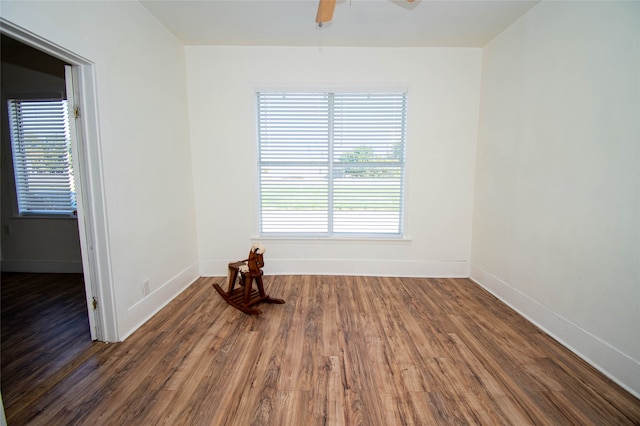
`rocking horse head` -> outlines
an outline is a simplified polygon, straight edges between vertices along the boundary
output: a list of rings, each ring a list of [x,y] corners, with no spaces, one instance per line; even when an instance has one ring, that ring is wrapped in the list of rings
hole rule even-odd
[[[247,263],[248,263],[249,269],[251,273],[257,273],[264,265],[263,255],[265,251],[265,247],[258,243],[254,243],[251,247]]]

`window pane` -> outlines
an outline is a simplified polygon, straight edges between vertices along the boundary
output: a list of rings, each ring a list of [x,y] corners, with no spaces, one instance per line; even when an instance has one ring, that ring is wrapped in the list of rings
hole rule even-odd
[[[334,98],[333,153],[334,168],[333,201],[333,233],[374,234],[402,234],[402,224],[404,152],[405,93],[336,93]]]
[[[259,93],[258,98],[258,108],[259,150],[261,162],[286,162],[291,163],[324,162],[328,161],[328,98],[327,94],[309,93],[283,94],[279,93]]]
[[[20,214],[70,214],[76,209],[75,188],[73,177],[67,104],[65,100],[26,101],[22,100],[9,100],[10,129],[16,187],[18,199],[18,209]]]
[[[400,167],[387,167],[373,166],[368,168],[361,167],[356,174],[338,172],[341,176],[334,179],[333,192],[334,199],[333,208],[333,233],[391,234],[400,234],[402,219],[402,171]]]
[[[261,199],[261,233],[328,233],[328,168],[324,166],[262,166],[260,175]]]
[[[361,162],[365,161],[386,162],[403,162],[405,98],[403,93],[386,93],[364,94],[341,93],[335,95],[334,108],[334,162]]]

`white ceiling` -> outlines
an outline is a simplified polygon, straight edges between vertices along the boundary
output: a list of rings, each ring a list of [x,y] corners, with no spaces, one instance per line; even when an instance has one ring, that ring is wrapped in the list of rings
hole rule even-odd
[[[333,21],[319,28],[315,21],[318,0],[149,0],[140,2],[185,45],[320,46],[407,47],[482,47],[495,36],[537,4],[540,0],[416,0],[412,3],[402,0],[337,0]]]

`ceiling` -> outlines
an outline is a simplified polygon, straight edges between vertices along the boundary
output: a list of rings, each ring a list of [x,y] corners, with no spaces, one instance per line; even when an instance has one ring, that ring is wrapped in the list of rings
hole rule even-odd
[[[337,0],[333,20],[319,28],[315,21],[318,0],[148,0],[140,2],[185,45],[316,46],[405,47],[481,47],[537,4],[540,0],[416,0],[411,3],[404,0]]]

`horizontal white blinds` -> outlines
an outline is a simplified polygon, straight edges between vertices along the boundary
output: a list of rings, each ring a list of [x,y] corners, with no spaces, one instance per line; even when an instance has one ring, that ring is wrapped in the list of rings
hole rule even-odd
[[[374,233],[401,234],[403,194],[405,99],[404,93],[336,93],[334,98],[333,137],[334,190],[333,194],[334,232],[341,233]]]
[[[309,93],[283,94],[273,93],[259,93],[259,109],[258,114],[260,137],[260,161],[280,163],[297,162],[321,162],[326,164],[328,157],[328,131],[329,115],[328,110],[329,100],[327,94]]]
[[[258,105],[258,133],[260,196],[260,228],[262,234],[329,235],[401,235],[402,231],[406,97],[405,93],[266,93],[257,93]]]
[[[75,191],[71,158],[69,126],[67,104],[66,100],[46,100],[42,101],[8,100],[13,159],[19,214],[71,214],[76,208]]]

